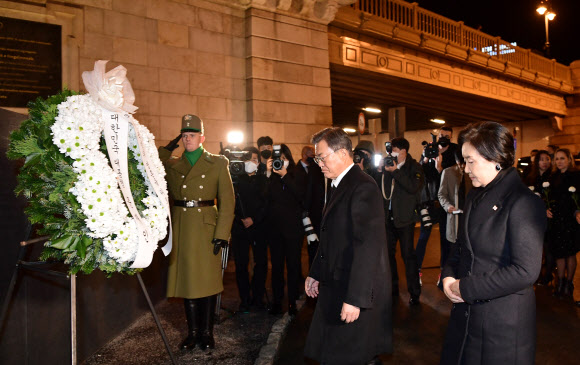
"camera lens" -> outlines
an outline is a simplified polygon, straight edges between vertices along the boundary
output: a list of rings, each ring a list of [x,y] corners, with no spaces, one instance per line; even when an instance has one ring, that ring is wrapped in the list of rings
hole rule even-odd
[[[282,160],[273,160],[272,165],[273,169],[276,170],[281,170],[283,166],[284,165]]]

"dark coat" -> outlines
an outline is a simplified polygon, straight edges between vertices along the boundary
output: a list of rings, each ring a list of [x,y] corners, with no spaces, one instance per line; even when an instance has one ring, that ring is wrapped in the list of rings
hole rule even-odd
[[[322,213],[324,205],[325,193],[325,179],[320,167],[317,164],[313,163],[308,167],[308,173],[304,168],[300,162],[296,165],[303,170],[307,174],[307,179],[304,203],[304,207],[308,212],[315,232],[318,236],[320,233],[320,225],[322,218]]]
[[[309,276],[320,282],[318,301],[308,335],[305,348],[305,356],[330,364],[363,364],[378,354],[392,351],[392,316],[391,279],[386,240],[385,219],[379,191],[374,180],[354,165],[343,178],[328,202],[323,214],[319,249],[313,262]],[[361,308],[359,319],[347,325],[340,320],[340,313],[344,302]]]
[[[558,170],[552,174],[549,180],[550,184],[548,190],[548,194],[550,201],[550,207],[554,217],[550,221],[548,235],[549,249],[553,256],[557,259],[573,256],[580,250],[580,245],[578,241],[578,234],[579,226],[575,218],[575,213],[578,209],[569,188],[573,185],[576,189],[580,189],[580,179],[577,171],[567,171],[562,173]],[[574,194],[580,194],[577,190]]]
[[[395,227],[400,228],[413,224],[417,221],[416,209],[420,202],[420,197],[421,191],[424,185],[424,177],[422,168],[408,153],[404,165],[392,172],[384,171],[381,185],[383,196],[387,198],[391,197],[391,205]],[[385,198],[385,210],[389,210],[389,200]],[[395,184],[391,195],[391,186],[394,179]]]
[[[465,302],[454,304],[452,309],[441,358],[441,364],[495,365],[500,364],[534,364],[536,333],[536,305],[533,284],[539,275],[541,264],[543,240],[547,220],[543,202],[523,184],[514,168],[510,168],[499,173],[497,177],[484,188],[475,188],[470,191],[465,204],[465,218],[459,230],[458,239],[442,272],[442,278],[449,277],[460,279],[460,293]]]
[[[250,176],[243,174],[234,179],[234,188],[236,196],[235,217],[232,227],[232,233],[239,234],[249,231],[253,231],[263,224],[267,213],[267,208],[266,187],[268,182],[265,175],[256,175]],[[252,218],[254,224],[247,229],[243,225],[242,218]]]

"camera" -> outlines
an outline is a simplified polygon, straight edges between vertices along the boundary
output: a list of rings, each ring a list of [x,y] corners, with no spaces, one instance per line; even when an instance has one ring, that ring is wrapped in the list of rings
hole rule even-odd
[[[221,142],[220,143],[221,150],[220,154],[228,158],[229,164],[230,173],[233,177],[245,174],[245,165],[243,161],[245,156],[248,154],[248,151],[243,151],[239,150],[234,147],[230,150],[229,148],[224,149]]]
[[[423,204],[421,207],[420,212],[420,218],[423,223],[424,226],[427,227],[432,225],[433,223],[431,217],[430,218],[429,208],[427,204]]]
[[[318,235],[314,232],[314,228],[308,214],[308,212],[303,212],[303,218],[302,220],[305,232],[305,237],[306,235],[308,244],[310,244],[313,242],[319,241]]]
[[[438,143],[437,140],[437,136],[431,133],[432,137],[432,142],[423,141],[422,144],[424,146],[424,156],[429,159],[436,158],[438,157],[439,153]],[[449,143],[449,139],[447,139],[448,143],[447,144]]]
[[[385,142],[385,147],[387,155],[384,160],[384,166],[387,167],[391,167],[396,165],[397,163],[397,157],[393,156],[392,155],[392,146],[391,142]]]
[[[280,170],[283,168],[284,164],[282,160],[281,159],[282,152],[281,151],[281,146],[279,145],[275,145],[273,146],[272,157],[272,166],[273,170]]]
[[[353,162],[355,163],[359,163],[363,162],[366,157],[365,153],[360,150],[354,150],[353,155]]]

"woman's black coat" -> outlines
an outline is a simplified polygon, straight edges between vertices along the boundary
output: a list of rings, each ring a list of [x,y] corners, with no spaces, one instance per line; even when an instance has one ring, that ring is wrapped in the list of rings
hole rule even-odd
[[[307,339],[305,349],[306,356],[328,364],[347,364],[362,365],[379,353],[392,352],[392,318],[391,279],[386,240],[385,221],[381,195],[374,180],[354,165],[343,178],[327,203],[323,215],[319,248],[311,268],[309,276],[321,282],[317,304]],[[359,318],[352,323],[346,324],[339,319],[343,302],[362,308]]]
[[[457,241],[442,273],[442,278],[449,277],[460,279],[460,292],[465,303],[454,303],[444,343],[441,364],[495,365],[500,364],[534,364],[536,333],[536,304],[533,284],[539,275],[541,264],[543,239],[546,226],[545,204],[523,184],[514,168],[510,168],[499,173],[497,177],[484,188],[474,188],[468,195],[463,223]]]

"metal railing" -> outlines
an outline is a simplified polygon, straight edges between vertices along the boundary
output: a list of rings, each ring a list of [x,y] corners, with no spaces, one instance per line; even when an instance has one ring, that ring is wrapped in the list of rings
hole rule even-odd
[[[411,3],[401,0],[359,0],[350,6],[356,10],[364,12],[435,37],[443,39],[454,44],[485,53],[491,56],[528,70],[540,73],[550,77],[571,83],[571,72],[569,67],[536,54],[529,50],[517,46],[503,40],[499,37],[494,37],[467,26],[463,22],[454,21],[433,12],[419,7],[417,3]]]

